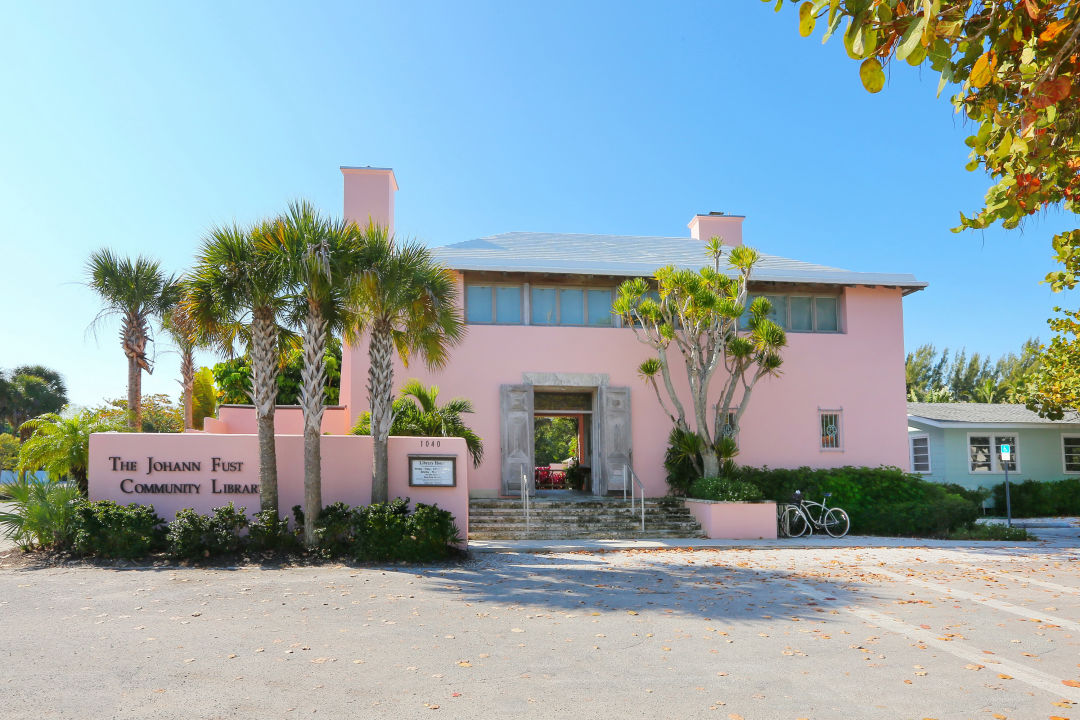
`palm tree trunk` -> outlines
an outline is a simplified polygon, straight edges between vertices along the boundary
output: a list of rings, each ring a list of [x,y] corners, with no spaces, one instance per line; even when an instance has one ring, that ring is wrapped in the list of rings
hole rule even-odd
[[[133,357],[128,357],[128,382],[127,403],[128,409],[127,416],[129,429],[134,432],[138,432],[142,430],[141,395],[141,369],[138,364],[137,359]]]
[[[278,511],[278,484],[274,419],[277,394],[277,363],[276,359],[277,329],[273,312],[270,308],[256,308],[253,313],[252,328],[252,399],[257,413],[259,456],[260,509]]]
[[[190,347],[182,350],[181,363],[181,379],[183,391],[184,419],[185,429],[191,429],[194,427],[193,420],[193,387],[195,371],[193,353]]]
[[[317,308],[309,306],[303,337],[303,359],[301,401],[304,417],[304,532],[305,542],[310,548],[315,542],[315,522],[322,507],[321,492],[321,425],[324,408],[324,389],[326,382],[325,353],[327,341],[327,322]]]
[[[388,502],[388,440],[392,423],[393,363],[393,344],[389,327],[384,322],[373,325],[369,348],[369,370],[368,389],[371,407],[371,430],[374,441],[374,461],[372,491],[372,503]]]
[[[130,430],[138,432],[142,430],[141,384],[141,373],[144,369],[150,372],[150,366],[145,352],[149,331],[147,319],[136,313],[126,313],[122,322],[121,331],[122,347],[129,362],[128,373],[128,422]]]

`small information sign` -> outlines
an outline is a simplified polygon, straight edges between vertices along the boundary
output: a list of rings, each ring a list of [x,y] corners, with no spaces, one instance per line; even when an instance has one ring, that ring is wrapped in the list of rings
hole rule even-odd
[[[1011,460],[1011,445],[1007,444],[1002,444],[1000,447],[1001,461],[1007,462]]]
[[[409,486],[456,487],[456,456],[409,455]]]

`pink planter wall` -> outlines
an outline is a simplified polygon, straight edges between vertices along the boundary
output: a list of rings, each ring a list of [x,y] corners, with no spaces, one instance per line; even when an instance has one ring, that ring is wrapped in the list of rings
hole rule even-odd
[[[203,514],[230,501],[252,513],[259,509],[256,435],[203,433],[171,434],[95,433],[90,438],[89,496],[93,500],[112,500],[122,504],[153,504],[159,515],[169,521],[179,509],[192,508]],[[463,438],[438,438],[394,437],[389,440],[389,497],[409,497],[413,503],[437,504],[453,514],[464,540],[468,531],[468,473],[471,465]],[[373,440],[370,436],[330,435],[322,437],[322,497],[324,506],[339,500],[355,506],[370,504],[373,460]],[[291,507],[303,504],[303,438],[299,435],[278,435],[277,449],[280,515],[291,517]],[[409,487],[408,455],[456,456],[457,487]],[[178,492],[137,492],[139,485],[165,484]],[[151,457],[154,463],[190,463],[147,473]],[[124,463],[135,462],[134,469]]]
[[[701,525],[709,539],[777,539],[776,502],[753,503],[749,502],[724,502],[686,499],[685,505]]]

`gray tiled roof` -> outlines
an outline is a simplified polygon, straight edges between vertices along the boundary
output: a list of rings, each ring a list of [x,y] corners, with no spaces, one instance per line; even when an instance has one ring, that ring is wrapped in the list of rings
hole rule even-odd
[[[698,269],[707,263],[702,241],[686,238],[522,232],[511,232],[434,248],[433,252],[443,265],[458,270],[526,272],[628,276],[649,276],[659,267],[671,264],[683,268]],[[856,272],[769,255],[762,254],[751,278],[760,281],[879,285],[899,286],[914,291],[927,286],[910,274]]]
[[[930,403],[908,402],[908,415],[915,418],[922,418],[939,422],[970,423],[992,423],[1009,424],[1024,423],[1057,424],[1080,423],[1080,416],[1075,412],[1069,412],[1060,422],[1041,417],[1021,404],[955,403]]]

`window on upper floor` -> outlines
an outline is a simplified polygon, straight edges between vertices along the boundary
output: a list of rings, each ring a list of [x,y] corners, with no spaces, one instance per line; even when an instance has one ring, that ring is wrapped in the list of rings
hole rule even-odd
[[[1019,468],[1019,449],[1016,435],[1010,434],[979,434],[975,433],[968,436],[969,450],[969,473],[1002,473],[1006,468],[1011,472],[1017,472]],[[1010,445],[1010,460],[1006,462],[1001,459],[1001,445]]]
[[[1080,435],[1064,435],[1062,439],[1064,472],[1068,473],[1080,473]]]
[[[912,471],[916,473],[931,473],[931,468],[929,445],[929,438],[927,434],[912,434],[910,437],[910,458]]]
[[[530,291],[531,323],[535,325],[557,325],[611,327],[613,323],[612,306],[613,291],[609,288],[534,287]]]
[[[522,309],[523,293],[522,285],[486,284],[467,284],[465,288],[465,318],[468,323],[477,324],[521,324],[523,313]]]
[[[768,317],[789,332],[826,333],[840,333],[840,304],[839,297],[830,295],[788,294],[758,294],[750,294],[747,299],[747,306],[757,297],[762,296],[769,300],[772,307]]]

